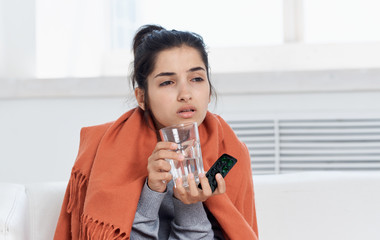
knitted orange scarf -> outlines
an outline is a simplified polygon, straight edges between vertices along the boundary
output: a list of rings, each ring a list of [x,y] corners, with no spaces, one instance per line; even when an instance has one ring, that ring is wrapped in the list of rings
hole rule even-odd
[[[123,115],[114,122],[82,129],[78,157],[73,167],[56,230],[54,239],[129,239],[130,233],[141,191],[147,175],[147,159],[151,154],[157,142],[156,133],[144,121],[143,114],[140,109],[133,109]],[[207,113],[205,120],[199,127],[199,131],[205,171],[207,171],[221,154],[227,153],[238,159],[237,163],[225,178],[227,192],[223,194],[210,197],[204,204],[216,218],[224,232],[225,236],[230,239],[257,239],[257,227],[250,159],[247,148],[237,138],[230,127],[217,115]]]

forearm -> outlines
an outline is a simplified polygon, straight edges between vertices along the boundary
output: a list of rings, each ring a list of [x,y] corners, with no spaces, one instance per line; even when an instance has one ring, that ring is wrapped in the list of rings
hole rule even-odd
[[[132,227],[131,235],[131,239],[158,239],[159,225],[159,216],[158,214],[160,206],[163,200],[166,193],[160,193],[150,190],[146,183],[144,185],[139,201],[137,209]]]
[[[172,231],[170,235],[169,239],[213,239],[214,236],[211,224],[207,217],[207,215],[202,203],[203,202],[199,202],[194,204],[185,204],[178,200],[173,198],[174,209],[175,213],[175,217],[171,224],[172,226]]]

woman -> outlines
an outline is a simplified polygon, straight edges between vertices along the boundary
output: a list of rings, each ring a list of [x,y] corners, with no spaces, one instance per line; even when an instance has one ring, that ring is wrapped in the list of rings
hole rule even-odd
[[[209,77],[208,58],[202,38],[194,33],[165,29],[154,24],[141,27],[134,39],[134,67],[132,77],[135,94],[139,107],[126,113],[114,122],[82,129],[80,146],[78,156],[74,165],[55,234],[56,239],[257,239],[257,227],[249,153],[245,145],[241,143],[223,119],[207,110],[213,90]],[[209,169],[216,159],[225,152],[239,159],[225,181],[219,173],[216,177],[218,185],[216,191],[212,194],[207,178],[200,173],[201,190],[196,186],[193,176],[189,176],[189,190],[185,189],[179,180],[174,188],[170,172],[170,165],[164,159],[183,160],[183,156],[174,152],[176,144],[167,142],[161,142],[157,133],[160,128],[187,122],[198,122],[205,171]]]

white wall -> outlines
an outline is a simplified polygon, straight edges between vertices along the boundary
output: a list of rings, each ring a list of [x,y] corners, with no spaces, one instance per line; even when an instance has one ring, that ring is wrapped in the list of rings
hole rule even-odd
[[[81,127],[98,124],[114,120],[125,111],[129,108],[124,98],[62,98],[60,99],[48,98],[46,99],[20,99],[0,100],[0,160],[1,164],[0,171],[0,182],[18,182],[22,183],[29,182],[60,180],[65,180],[69,178],[70,171],[75,159],[79,143],[79,133]]]

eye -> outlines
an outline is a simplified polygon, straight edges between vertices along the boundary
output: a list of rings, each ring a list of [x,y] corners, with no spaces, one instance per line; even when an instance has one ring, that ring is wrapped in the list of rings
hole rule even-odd
[[[159,86],[165,86],[173,84],[174,82],[170,80],[166,80],[168,81],[165,81],[159,84]]]
[[[196,82],[200,82],[204,80],[204,79],[200,77],[195,77],[197,78],[194,78],[190,81]]]

